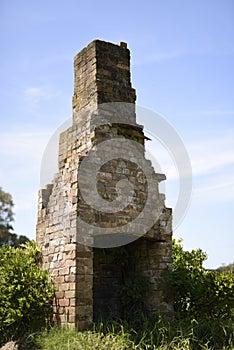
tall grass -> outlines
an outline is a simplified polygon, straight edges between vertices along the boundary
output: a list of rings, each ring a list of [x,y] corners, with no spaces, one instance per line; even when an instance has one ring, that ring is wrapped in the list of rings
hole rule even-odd
[[[93,331],[80,332],[66,327],[62,328],[55,327],[47,331],[40,333],[36,338],[36,349],[47,350],[91,350],[95,349],[106,350],[202,350],[234,350],[233,340],[234,328],[232,321],[221,322],[223,320],[204,321],[189,320],[177,321],[166,323],[160,317],[155,323],[146,318],[141,317],[141,326],[137,325],[130,324],[125,321],[117,321],[101,323],[97,324]]]
[[[92,350],[97,349],[104,350],[118,350],[127,349],[131,350],[138,349],[134,343],[134,342],[129,339],[130,335],[128,333],[116,334],[110,332],[105,334],[105,335],[101,332],[92,332],[90,331],[80,332],[67,328],[54,328],[48,333],[44,332],[36,339],[37,348],[44,350]]]

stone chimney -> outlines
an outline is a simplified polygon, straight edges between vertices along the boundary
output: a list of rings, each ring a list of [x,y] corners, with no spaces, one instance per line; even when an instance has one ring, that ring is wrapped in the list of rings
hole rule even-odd
[[[125,42],[121,42],[117,45],[99,40],[95,40],[77,54],[74,59],[73,125],[60,135],[59,148],[59,171],[45,189],[39,191],[37,234],[37,242],[42,248],[43,260],[42,267],[48,269],[56,287],[54,303],[54,320],[60,324],[66,324],[82,329],[91,328],[94,321],[105,318],[123,317],[124,306],[120,295],[131,279],[143,278],[147,286],[142,293],[142,307],[144,312],[152,317],[159,313],[169,316],[173,311],[172,304],[165,301],[158,280],[163,270],[171,266],[171,239],[172,235],[171,210],[165,207],[164,196],[159,193],[158,183],[166,179],[164,175],[155,173],[150,161],[143,159],[143,164],[147,165],[152,185],[151,190],[147,190],[147,174],[129,155],[137,149],[137,155],[144,158],[144,149],[145,137],[142,126],[136,123],[135,105],[136,95],[130,81],[130,53]],[[92,156],[105,141],[112,146],[113,157],[102,164],[96,175],[92,169],[96,160],[104,156],[106,149],[96,153],[96,159]],[[151,223],[145,233],[144,221],[130,229],[128,224],[138,219],[144,209],[147,220]],[[96,189],[100,197],[97,203],[93,201],[88,203],[85,199],[93,191],[92,182],[97,182]],[[127,205],[118,211],[109,209],[124,195],[127,199]],[[131,183],[132,189],[126,197],[125,189],[121,191],[123,181]],[[155,221],[150,221],[153,212],[160,208],[160,214]],[[147,198],[150,194],[154,198],[153,207],[147,207]],[[96,207],[100,202],[106,208],[106,212]],[[136,227],[141,227],[143,234],[136,233]],[[126,156],[118,156],[124,150]],[[118,197],[119,190],[122,196]],[[128,146],[124,149],[126,141]],[[123,262],[123,251],[125,258]]]

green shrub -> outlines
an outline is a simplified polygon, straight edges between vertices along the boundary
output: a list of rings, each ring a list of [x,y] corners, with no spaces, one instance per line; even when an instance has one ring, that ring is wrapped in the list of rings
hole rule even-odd
[[[137,325],[139,318],[142,314],[146,313],[144,301],[144,295],[147,290],[148,284],[148,280],[143,276],[132,275],[132,277],[128,277],[123,283],[120,289],[119,293],[121,305],[121,317],[128,321],[134,319]]]
[[[38,265],[38,261],[40,257],[40,251],[33,241],[16,248],[7,245],[0,248],[0,335],[0,345],[10,339],[16,339],[21,337],[28,332],[33,332],[44,326],[49,318],[51,313],[51,301],[53,297],[54,291],[52,283],[48,281],[48,272],[40,269]]]
[[[201,249],[192,250],[191,252],[184,250],[181,244],[181,241],[173,241],[173,270],[165,272],[165,290],[172,290],[174,294],[174,305],[177,317],[181,318],[212,319],[229,319],[234,317],[234,275],[230,272],[207,271],[203,266],[203,262],[206,260],[207,256]]]

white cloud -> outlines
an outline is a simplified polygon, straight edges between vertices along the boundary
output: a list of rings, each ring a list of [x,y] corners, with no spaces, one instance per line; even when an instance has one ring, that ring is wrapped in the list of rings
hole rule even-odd
[[[35,130],[35,127],[30,130],[28,129],[28,125],[25,125],[25,131],[19,130],[15,130],[4,132],[0,130],[0,157],[1,161],[0,182],[0,186],[5,190],[11,193],[15,206],[14,205],[15,221],[13,225],[16,232],[22,234],[26,234],[33,238],[32,236],[35,230],[37,206],[37,192],[40,187],[40,169],[42,156],[46,145],[51,135],[50,130]],[[20,125],[21,129],[23,129],[23,125]]]
[[[230,116],[234,116],[234,110],[229,109],[231,110],[226,109],[228,110],[201,110],[189,111],[180,113],[180,116],[184,116],[188,117],[189,116],[193,116],[200,117],[198,116],[207,117],[217,117]]]
[[[180,57],[181,57],[187,54],[186,51],[182,50],[174,50],[176,51],[167,52],[165,51],[152,53],[148,53],[146,56],[142,57],[141,58],[140,60],[136,61],[134,61],[134,65],[139,66],[137,65],[142,65],[150,63],[167,61],[170,60]]]
[[[51,132],[47,130],[35,131],[36,130],[26,131],[16,131],[0,132],[0,156],[5,158],[14,157],[18,162],[21,158],[22,160],[31,159],[29,160],[37,159],[42,156],[43,149],[44,149],[47,141],[51,134]]]
[[[228,201],[234,199],[234,139],[230,137],[221,138],[201,140],[197,142],[192,142],[186,146],[192,166],[192,172],[194,187],[193,195],[204,199]],[[156,141],[149,146],[151,154],[152,153],[161,167],[156,167],[156,171],[162,169],[161,172],[165,173],[166,177],[167,199],[174,203],[178,194],[179,182],[179,176],[176,164],[174,162],[169,153],[161,144]]]
[[[203,140],[189,145],[188,149],[192,165],[194,182],[195,183],[194,190],[194,196],[214,201],[228,201],[234,199],[234,139],[230,137],[225,138]]]
[[[226,176],[223,174],[219,174],[211,178],[210,176],[209,179],[208,184],[204,185],[196,186],[198,187],[194,189],[194,197],[205,197],[206,200],[217,201],[225,201],[234,200],[234,174],[227,174]]]
[[[220,139],[215,139],[199,141],[199,142],[188,145],[188,150],[192,164],[193,171],[193,175],[195,176],[209,174],[218,170],[222,170],[226,166],[230,165],[234,165],[234,138],[222,138]]]
[[[0,155],[1,163],[0,182],[3,188],[6,186],[11,192],[11,188],[17,192],[21,192],[24,193],[32,191],[32,186],[39,186],[39,179],[41,159],[46,145],[51,134],[49,131],[45,130],[37,131],[34,130],[24,131],[25,132],[17,131],[0,132]]]
[[[134,65],[140,65],[157,62],[161,62],[171,60],[182,57],[189,56],[193,56],[216,55],[233,55],[233,50],[223,50],[221,51],[216,48],[210,46],[210,47],[206,45],[205,47],[200,46],[199,48],[175,48],[171,50],[165,51],[167,50],[163,50],[154,52],[148,52],[144,50],[144,56],[139,55],[137,56],[141,58],[138,60],[134,61]]]
[[[33,86],[25,88],[24,93],[24,98],[27,102],[35,104],[37,104],[43,100],[43,101],[52,99],[56,98],[60,95],[60,91],[56,88],[43,85],[39,86]]]
[[[192,165],[193,176],[207,175],[212,173],[215,171],[222,170],[225,166],[234,165],[234,138],[229,137],[217,139],[201,140],[185,145]],[[149,145],[149,151],[153,154],[163,171],[166,175],[168,179],[174,179],[178,177],[178,172],[175,164],[169,153],[160,143],[153,141],[153,144]]]

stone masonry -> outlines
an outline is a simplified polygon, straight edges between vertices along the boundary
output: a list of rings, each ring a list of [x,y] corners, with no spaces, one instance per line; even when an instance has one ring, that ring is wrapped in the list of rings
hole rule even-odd
[[[165,196],[159,193],[158,183],[166,179],[164,175],[155,173],[150,161],[145,160],[153,182],[153,190],[147,188],[147,176],[142,168],[137,165],[129,155],[133,150],[130,145],[139,144],[139,153],[144,159],[144,146],[146,138],[142,126],[136,123],[135,106],[136,95],[130,81],[130,53],[125,42],[116,45],[96,39],[75,56],[74,67],[73,124],[67,130],[61,133],[59,144],[59,170],[49,185],[39,191],[37,234],[37,242],[42,248],[43,261],[41,266],[49,271],[56,287],[54,303],[54,320],[60,324],[68,324],[82,330],[92,327],[93,322],[103,318],[120,317],[123,309],[121,292],[128,279],[141,276],[147,280],[147,287],[142,296],[143,309],[153,317],[159,313],[169,317],[173,311],[172,303],[164,301],[163,292],[158,281],[163,270],[171,266],[172,212],[164,204]],[[131,141],[124,151],[125,157],[116,157],[104,163],[96,176],[97,190],[100,198],[111,206],[114,201],[123,198],[125,190],[121,190],[121,180],[128,180],[132,185],[132,191],[126,206],[115,212],[99,210],[96,206],[86,202],[85,195],[92,191],[88,184],[84,190],[78,176],[82,161],[105,141],[111,141],[116,153],[123,152],[121,140]],[[145,216],[150,219],[153,210],[161,209],[159,219],[151,224],[146,233],[132,239],[134,232],[125,229],[133,220],[137,219],[146,206],[148,196],[153,196],[155,207],[145,210]],[[92,171],[93,163],[92,159],[86,163],[87,180],[95,176]],[[121,235],[116,234],[110,230],[122,228]],[[122,236],[128,244],[120,247]],[[116,248],[109,248],[109,242],[114,242]],[[123,251],[125,259],[123,264]]]

